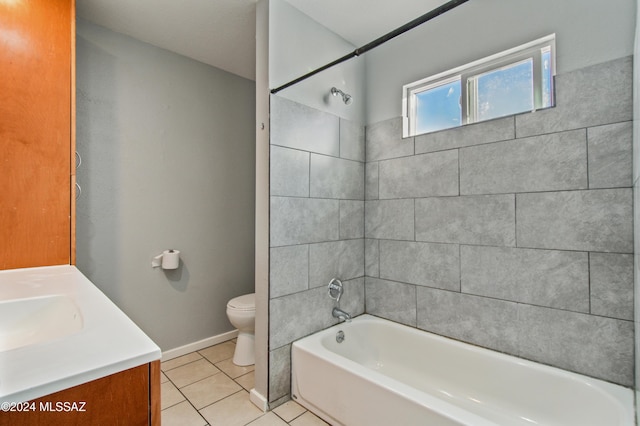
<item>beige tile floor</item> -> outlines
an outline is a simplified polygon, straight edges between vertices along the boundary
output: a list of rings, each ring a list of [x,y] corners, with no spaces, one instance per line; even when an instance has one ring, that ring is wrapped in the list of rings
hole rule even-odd
[[[254,366],[238,367],[231,362],[235,346],[235,341],[228,341],[161,363],[161,388],[162,426],[242,426],[246,425],[257,426],[323,426],[328,424],[292,400],[269,412],[264,413],[249,401],[249,391],[254,385]]]

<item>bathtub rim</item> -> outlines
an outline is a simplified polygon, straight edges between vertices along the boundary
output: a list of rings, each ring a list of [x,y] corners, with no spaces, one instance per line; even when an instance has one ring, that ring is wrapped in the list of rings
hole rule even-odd
[[[610,400],[619,407],[623,424],[635,425],[635,408],[634,393],[633,389],[581,374],[500,352],[403,324],[370,314],[363,314],[353,318],[352,322],[362,322],[383,323],[413,334],[421,334],[426,333],[429,337],[441,342],[469,350],[475,353],[486,354],[508,362],[514,362],[537,371],[549,372],[557,374],[572,381],[577,381],[602,393]],[[338,330],[349,327],[349,323],[339,323],[293,342],[291,347],[292,365],[291,379],[292,397],[297,386],[293,358],[294,350],[304,351],[320,359],[324,352],[332,355],[323,359],[334,366],[371,382],[392,382],[392,391],[419,403],[421,402],[410,394],[416,391],[413,387],[398,380],[371,369],[350,359],[332,351],[322,344],[322,339],[335,334]],[[472,424],[483,426],[496,424],[447,401],[438,399],[434,396],[426,394],[438,402],[437,407],[451,409],[453,413],[462,413],[465,418],[468,413],[474,418]],[[445,410],[439,413],[455,420],[456,416],[449,416]],[[330,357],[339,357],[339,362]],[[305,401],[309,404],[315,407],[312,403]]]

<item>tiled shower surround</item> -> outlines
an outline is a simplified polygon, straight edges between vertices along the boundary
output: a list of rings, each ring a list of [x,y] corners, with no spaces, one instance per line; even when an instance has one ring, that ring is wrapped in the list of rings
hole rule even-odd
[[[557,107],[410,138],[402,139],[401,117],[366,126],[366,162],[363,163],[360,128],[336,117],[272,96],[270,346],[270,401],[289,396],[290,342],[335,323],[325,286],[334,275],[348,281],[342,305],[353,314],[368,313],[453,338],[627,386],[633,385],[632,96],[632,59],[627,57],[564,74],[556,78]],[[364,171],[364,185],[358,180]]]
[[[329,299],[326,286],[333,276],[341,278],[346,289],[340,303],[342,308],[353,315],[364,313],[364,174],[365,170],[364,127],[334,115],[316,110],[277,96],[271,96],[270,204],[270,278],[269,401],[275,406],[289,398],[290,388],[290,343],[338,322],[330,315],[334,301]]]

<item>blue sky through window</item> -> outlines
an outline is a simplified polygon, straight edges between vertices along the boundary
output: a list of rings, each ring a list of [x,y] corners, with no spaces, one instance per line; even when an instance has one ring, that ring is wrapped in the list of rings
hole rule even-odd
[[[522,45],[428,77],[403,86],[403,137],[428,133],[474,123],[555,106],[554,86],[555,66],[555,33]]]
[[[553,105],[552,88],[552,76],[551,55],[551,51],[547,50],[542,53],[542,108],[550,107]]]
[[[460,102],[461,90],[461,83],[459,79],[416,94],[416,133],[424,133],[460,126],[462,122]]]
[[[481,121],[532,110],[534,109],[533,81],[533,60],[528,60],[507,67],[486,73],[477,77],[477,102],[476,107],[477,121]]]

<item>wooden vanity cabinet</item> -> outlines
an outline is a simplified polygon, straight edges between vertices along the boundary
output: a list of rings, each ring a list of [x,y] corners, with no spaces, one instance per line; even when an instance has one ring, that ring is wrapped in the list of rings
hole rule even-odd
[[[2,0],[0,6],[0,269],[10,269],[75,263],[73,231],[74,208],[75,166],[73,158],[75,151],[74,131],[75,7],[74,0]]]
[[[0,0],[0,270],[53,265],[75,264],[75,0]],[[160,361],[150,363],[59,392],[33,401],[39,410],[26,412],[0,411],[0,425],[160,425]],[[85,411],[46,411],[48,401],[56,409],[56,403],[85,402]]]
[[[89,426],[93,425],[126,426],[160,426],[160,361],[149,363],[80,385],[22,404],[16,405],[15,411],[0,412],[0,426]]]

